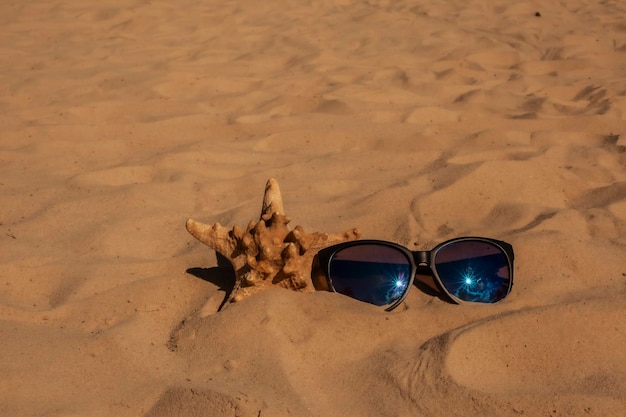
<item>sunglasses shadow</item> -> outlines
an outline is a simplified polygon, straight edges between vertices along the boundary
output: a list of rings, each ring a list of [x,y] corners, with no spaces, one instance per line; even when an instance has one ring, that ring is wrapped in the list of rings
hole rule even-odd
[[[418,270],[415,277],[414,281],[414,285],[421,291],[429,296],[436,297],[443,301],[451,304],[455,304],[447,295],[438,285],[431,274],[426,272],[422,273]]]

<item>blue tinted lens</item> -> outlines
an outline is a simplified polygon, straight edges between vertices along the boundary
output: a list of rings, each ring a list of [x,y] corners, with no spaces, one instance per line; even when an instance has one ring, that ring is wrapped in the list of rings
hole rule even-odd
[[[511,273],[508,259],[502,249],[492,243],[476,240],[466,240],[452,243],[441,248],[435,255],[433,264],[443,286],[448,293],[463,301],[490,303],[496,302],[507,296],[511,286]]]
[[[390,306],[402,299],[408,290],[411,280],[411,264],[404,252],[389,246],[373,244],[364,244],[346,248],[339,251],[332,257],[329,267],[329,278],[335,291],[356,299],[379,306]]]

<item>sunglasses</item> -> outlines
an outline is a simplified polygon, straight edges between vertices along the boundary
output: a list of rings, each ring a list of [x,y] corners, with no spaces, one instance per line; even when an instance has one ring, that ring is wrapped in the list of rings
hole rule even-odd
[[[418,270],[430,269],[438,289],[456,303],[470,302],[487,303],[495,303],[505,298],[511,290],[513,283],[513,265],[514,255],[512,246],[505,242],[489,238],[473,237],[462,237],[443,242],[430,251],[412,251],[394,243],[376,240],[362,240],[346,242],[323,249],[317,254],[330,290],[369,303],[383,307],[390,312],[403,301],[412,285]]]

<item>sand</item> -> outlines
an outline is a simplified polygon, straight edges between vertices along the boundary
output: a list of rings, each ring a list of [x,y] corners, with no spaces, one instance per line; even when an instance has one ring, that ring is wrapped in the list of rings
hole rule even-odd
[[[42,0],[4,3],[0,26],[0,406],[1,416],[304,416],[626,416],[626,5],[621,1],[400,0],[396,1],[119,1]],[[232,278],[210,250],[184,231],[187,218],[242,226],[258,216],[265,181],[272,176],[279,181],[289,217],[309,231],[338,232],[357,226],[366,238],[391,240],[415,250],[431,248],[443,240],[469,234],[510,241],[516,252],[515,285],[508,299],[494,305],[455,305],[414,286],[402,306],[390,313],[334,293],[270,290],[216,312]]]

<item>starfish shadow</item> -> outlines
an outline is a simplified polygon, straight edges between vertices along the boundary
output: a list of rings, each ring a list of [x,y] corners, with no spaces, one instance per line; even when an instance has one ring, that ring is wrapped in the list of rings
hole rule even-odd
[[[186,272],[187,273],[205,281],[213,284],[217,286],[219,290],[225,292],[225,296],[218,309],[220,311],[229,298],[235,286],[235,273],[231,264],[227,258],[216,252],[217,263],[217,267],[206,268],[196,267],[187,269]]]

